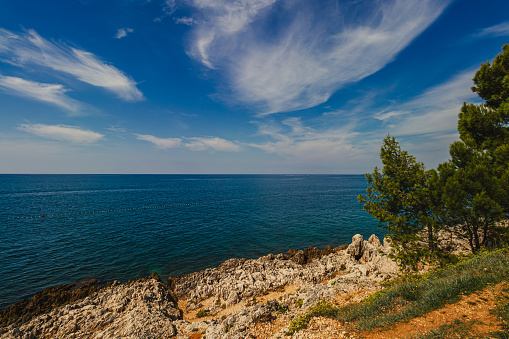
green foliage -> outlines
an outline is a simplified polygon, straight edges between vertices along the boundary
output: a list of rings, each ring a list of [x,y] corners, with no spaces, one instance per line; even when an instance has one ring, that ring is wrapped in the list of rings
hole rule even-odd
[[[204,309],[200,309],[197,313],[196,316],[197,318],[201,318],[207,316],[209,313],[209,311]]]
[[[294,301],[295,306],[301,308],[303,304],[303,299],[299,299],[301,298],[298,299]]]
[[[381,172],[376,166],[374,172],[366,175],[368,186],[366,196],[359,195],[358,200],[363,205],[363,209],[379,220],[379,225],[388,232],[393,250],[393,258],[403,267],[417,268],[417,264],[421,261],[431,261],[436,255],[436,242],[434,234],[437,228],[433,215],[433,196],[430,191],[431,182],[436,176],[434,171],[426,171],[424,165],[416,161],[414,157],[403,151],[394,137],[386,136],[381,150],[380,157],[384,166]]]
[[[443,222],[452,225],[460,225],[454,231],[457,236],[468,240],[473,252],[483,247],[503,244],[507,239],[507,230],[497,227],[495,223],[509,216],[509,58],[509,45],[503,45],[503,51],[492,62],[483,63],[473,78],[475,86],[471,89],[487,102],[479,105],[464,104],[459,115],[458,129],[461,141],[454,142],[450,147],[451,160],[438,166],[440,186],[439,193],[443,202],[443,208],[439,213]]]
[[[319,316],[333,318],[336,316],[338,309],[328,302],[322,300],[315,305],[311,308],[304,314],[299,315],[298,317],[291,321],[288,331],[287,330],[286,335],[292,335],[296,332],[307,327],[307,325],[312,318],[316,316]]]
[[[458,130],[461,138],[450,146],[450,160],[438,166],[437,170],[426,171],[423,164],[401,149],[394,137],[387,136],[382,146],[380,155],[383,165],[381,172],[377,167],[372,174],[366,174],[368,185],[366,196],[360,195],[358,199],[368,213],[380,221],[379,225],[385,229],[392,241],[393,257],[400,266],[415,269],[420,262],[445,264],[452,258],[447,251],[452,250],[443,239],[452,237],[468,240],[472,253],[484,247],[502,246],[509,243],[509,228],[497,226],[499,222],[509,218],[509,45],[503,45],[503,51],[493,61],[482,64],[473,79],[475,86],[471,89],[487,102],[478,105],[464,103],[459,114]]]
[[[486,100],[486,104],[494,109],[499,108],[502,104],[507,103],[509,96],[509,79],[508,75],[509,69],[509,45],[502,46],[503,52],[496,56],[491,65],[489,61],[482,64],[480,68],[476,73],[473,79],[475,85],[471,89],[478,94],[482,99]]]
[[[502,323],[502,330],[490,334],[495,338],[505,339],[509,339],[509,289],[505,288],[498,296],[497,306],[493,313],[498,316]]]
[[[420,339],[433,339],[456,338],[480,338],[476,335],[472,336],[472,327],[480,322],[476,320],[466,322],[456,319],[455,320],[446,324],[442,325],[438,329],[433,329],[426,334],[413,337],[411,338]]]
[[[402,320],[406,320],[417,317],[444,306],[447,302],[454,302],[460,299],[461,295],[469,294],[482,289],[491,284],[495,284],[503,280],[509,280],[509,256],[504,249],[491,252],[480,252],[476,255],[463,259],[459,263],[421,275],[412,275],[401,278],[393,282],[391,286],[370,296],[360,303],[349,305],[338,310],[336,318],[345,322],[356,322],[358,328],[364,330],[389,325]]]

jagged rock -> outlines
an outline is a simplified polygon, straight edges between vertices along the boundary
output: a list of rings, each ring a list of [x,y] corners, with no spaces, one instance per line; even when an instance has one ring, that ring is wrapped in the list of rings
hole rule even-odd
[[[255,338],[249,331],[252,322],[270,322],[281,312],[290,312],[293,318],[323,299],[332,300],[336,295],[361,290],[377,290],[378,283],[397,273],[397,265],[386,256],[389,249],[381,246],[380,241],[375,235],[364,241],[361,235],[355,235],[350,246],[332,249],[329,245],[321,251],[314,247],[279,255],[270,254],[257,259],[230,259],[214,268],[169,279],[172,288],[162,282],[157,275],[123,284],[113,283],[103,290],[82,300],[56,308],[20,326],[12,325],[0,329],[0,338],[54,338],[58,337],[73,338],[156,338],[163,337],[186,338],[198,331],[204,334],[204,338]],[[224,305],[229,306],[246,302],[233,308],[234,312],[214,319],[192,323],[182,320],[182,311],[177,308],[177,298],[187,298],[187,311],[204,307],[212,316],[217,312],[222,312]],[[277,300],[269,301],[262,305],[256,303],[255,299],[269,291],[281,291],[286,285],[297,285],[298,291],[285,294]],[[279,335],[284,336],[284,329]]]
[[[380,240],[377,236],[373,234],[373,236],[372,234],[368,240],[368,242],[374,246],[379,249],[381,249],[383,246]]]
[[[347,253],[351,255],[357,260],[359,260],[362,256],[364,248],[364,245],[363,236],[359,234],[357,234],[352,237],[352,242],[347,249]]]
[[[41,337],[90,338],[154,338],[175,336],[177,332],[171,321],[182,319],[182,311],[178,309],[172,292],[166,284],[162,283],[159,277],[151,276],[151,277],[122,284],[115,283],[95,294],[75,303],[55,308],[48,313],[34,318],[20,327],[13,324],[6,328],[0,338],[37,338]]]
[[[290,259],[294,262],[300,265],[304,265],[306,261],[305,262],[305,258],[304,251],[300,250],[296,252],[295,253]]]

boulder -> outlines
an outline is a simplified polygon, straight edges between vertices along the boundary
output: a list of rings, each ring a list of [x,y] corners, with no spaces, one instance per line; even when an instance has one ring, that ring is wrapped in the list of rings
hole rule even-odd
[[[363,254],[364,246],[363,236],[359,234],[355,234],[352,239],[352,243],[348,246],[347,251],[347,253],[354,257],[357,261],[361,258]]]
[[[380,240],[376,235],[372,234],[368,240],[368,242],[374,246],[375,247],[379,249],[383,248],[383,246]]]

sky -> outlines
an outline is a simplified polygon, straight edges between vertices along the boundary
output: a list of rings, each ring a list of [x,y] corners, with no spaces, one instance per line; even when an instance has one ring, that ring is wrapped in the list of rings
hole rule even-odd
[[[473,76],[482,63],[493,59],[509,41],[509,2],[505,0],[474,1],[470,0],[172,0],[25,0],[0,2],[0,173],[38,173],[269,174],[363,174],[380,165],[379,153],[382,140],[389,134],[396,137],[403,148],[431,169],[447,160],[449,144],[458,139],[457,116],[463,102],[482,103],[471,89]]]

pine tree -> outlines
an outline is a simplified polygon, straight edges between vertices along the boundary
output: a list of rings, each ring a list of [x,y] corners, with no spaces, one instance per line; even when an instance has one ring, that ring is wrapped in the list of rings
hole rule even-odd
[[[392,252],[391,256],[404,268],[410,268],[417,269],[419,262],[430,261],[436,248],[434,232],[436,227],[430,206],[432,202],[432,196],[429,192],[429,180],[435,176],[433,171],[426,172],[424,165],[416,161],[415,157],[402,150],[394,137],[387,136],[384,140],[380,155],[383,165],[382,171],[375,167],[374,172],[366,174],[368,185],[366,196],[359,195],[358,199],[368,213],[379,220],[379,225],[386,230],[391,241]]]

